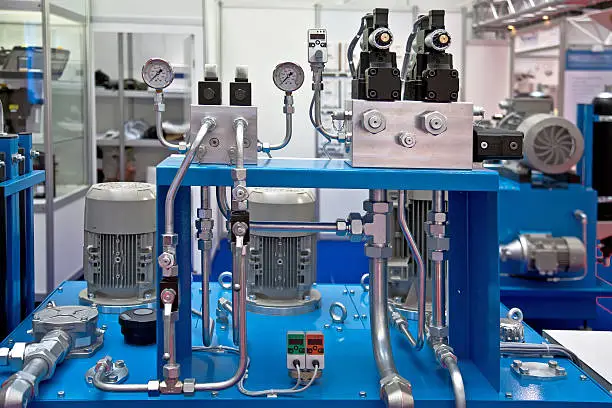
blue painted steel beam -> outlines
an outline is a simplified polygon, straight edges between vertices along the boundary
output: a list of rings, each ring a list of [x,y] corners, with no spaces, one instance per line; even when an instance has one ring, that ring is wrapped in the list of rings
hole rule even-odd
[[[418,190],[475,191],[497,191],[499,176],[494,170],[446,170],[410,169],[354,168],[342,160],[312,159],[291,159],[275,158],[273,159],[260,159],[257,166],[246,166],[248,170],[248,185],[254,187],[344,188],[349,189],[395,189]],[[187,186],[232,186],[231,166],[221,165],[204,165],[192,164],[187,172],[182,185]],[[157,166],[157,185],[170,185],[183,158],[174,156],[166,159]]]
[[[22,176],[18,176],[13,179],[0,183],[0,195],[6,197],[13,195],[25,189],[31,188],[45,181],[45,172],[41,170],[37,170],[30,173]]]

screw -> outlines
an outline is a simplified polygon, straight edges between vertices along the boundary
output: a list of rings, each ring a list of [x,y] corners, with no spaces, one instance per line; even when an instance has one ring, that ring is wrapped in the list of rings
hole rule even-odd
[[[362,320],[366,320],[367,319],[367,315],[366,314],[362,314],[361,317]]]
[[[482,141],[480,145],[481,148],[486,150],[488,147],[488,143],[486,141]]]
[[[61,390],[57,392],[57,397],[60,398],[64,398],[65,394],[66,393],[62,390]]]
[[[329,329],[331,327],[330,324],[324,324],[324,329]]]
[[[505,396],[508,399],[512,399],[513,397],[512,393],[511,392],[507,392],[506,391]]]
[[[107,330],[108,326],[105,324],[104,323],[101,327],[102,330]]]
[[[522,361],[520,360],[514,360],[512,364],[514,368],[515,367],[521,367],[522,365]]]
[[[518,143],[514,141],[512,141],[509,146],[511,150],[515,150],[518,149]]]
[[[564,367],[556,367],[555,369],[555,373],[558,375],[565,375],[566,371]]]
[[[122,360],[118,360],[115,362],[115,366],[118,368],[124,368],[125,366],[125,362]]]
[[[237,283],[233,285],[233,287],[234,291],[238,292],[242,289],[241,288],[240,284]]]
[[[355,294],[355,291],[354,290],[350,290],[350,292],[349,292],[351,296]]]
[[[353,316],[354,320],[358,320],[360,316],[358,315],[360,314],[356,314]]]
[[[580,380],[582,381],[586,381],[588,378],[586,375],[582,374],[580,376]]]
[[[523,366],[519,367],[519,371],[521,374],[525,374],[525,375],[529,374],[529,368],[527,367],[521,367]]]
[[[166,361],[170,359],[170,354],[168,353],[164,353],[162,357],[164,361],[165,359]]]
[[[549,360],[548,364],[550,368],[556,368],[558,366],[558,362],[554,360]]]
[[[337,332],[342,332],[343,330],[342,326],[337,326],[336,329]]]
[[[221,325],[220,328],[220,330],[224,331],[228,328],[224,325]]]
[[[348,290],[344,289],[346,290],[343,290],[342,294],[345,295],[349,294],[348,293]]]
[[[218,138],[211,138],[209,141],[209,145],[212,147],[218,147],[220,143]]]
[[[367,393],[364,391],[360,391],[359,394],[360,398],[365,398],[367,397]]]
[[[212,397],[215,398],[219,395],[219,392],[217,391],[212,391],[211,394]]]

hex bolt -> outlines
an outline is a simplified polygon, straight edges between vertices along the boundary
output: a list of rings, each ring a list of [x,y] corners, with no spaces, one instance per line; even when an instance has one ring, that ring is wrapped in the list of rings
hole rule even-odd
[[[359,314],[354,314],[353,318],[355,319],[353,320],[359,320],[360,317]]]
[[[364,391],[360,391],[359,394],[360,398],[365,398],[367,397],[367,393]]]
[[[337,332],[341,332],[343,331],[343,327],[341,326],[337,326],[336,329]]]
[[[118,360],[115,362],[115,366],[118,368],[124,368],[125,366],[125,362],[122,360]]]
[[[332,326],[330,324],[324,324],[324,329],[328,329]]]
[[[361,317],[362,320],[366,320],[367,319],[367,315],[366,314],[362,314]]]
[[[350,290],[349,292],[352,297],[355,293],[355,290]]]
[[[432,118],[429,122],[429,124],[433,129],[438,130],[442,128],[443,126],[443,122],[438,118]]]
[[[520,360],[514,360],[512,364],[512,366],[517,368],[522,366],[522,361]]]
[[[215,398],[219,395],[219,392],[217,391],[212,391],[211,394],[212,397]]]
[[[582,374],[580,376],[580,380],[582,381],[586,381],[588,378],[586,375]]]
[[[512,399],[513,397],[512,393],[511,392],[507,392],[506,391],[505,396],[508,399]]]
[[[61,390],[60,389],[57,393],[57,397],[60,398],[64,398],[65,394],[65,391]]]
[[[348,294],[348,290],[344,289],[342,293],[343,295],[347,295]]]
[[[564,367],[556,367],[555,369],[555,373],[558,375],[565,375],[566,371]]]
[[[549,360],[548,362],[548,366],[551,368],[555,368],[558,367],[558,362],[554,360]]]

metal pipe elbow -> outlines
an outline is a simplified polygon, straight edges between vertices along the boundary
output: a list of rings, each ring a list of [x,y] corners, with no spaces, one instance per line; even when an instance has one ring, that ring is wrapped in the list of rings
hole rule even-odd
[[[399,375],[390,375],[390,376],[383,378],[380,382],[381,387],[380,394],[382,400],[385,404],[387,408],[414,408],[414,401],[411,384]]]

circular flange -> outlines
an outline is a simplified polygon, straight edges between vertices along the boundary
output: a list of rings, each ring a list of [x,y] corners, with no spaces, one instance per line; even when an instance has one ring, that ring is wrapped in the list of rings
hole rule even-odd
[[[123,360],[117,360],[112,363],[112,368],[101,377],[101,381],[106,384],[119,384],[124,382],[127,380],[129,373],[128,367]],[[85,380],[88,384],[92,384],[95,373],[96,366],[93,366],[86,372],[85,376]]]
[[[310,291],[308,300],[303,299],[281,300],[276,300],[260,297],[247,300],[247,310],[254,313],[278,316],[291,316],[309,313],[320,308],[321,298],[320,292],[315,289],[311,289]]]
[[[128,299],[112,298],[99,295],[93,298],[89,298],[87,289],[83,289],[79,294],[79,299],[81,304],[90,306],[94,304],[96,305],[99,313],[106,314],[120,314],[126,311],[139,308],[153,308],[157,297],[152,297],[149,299]]]

